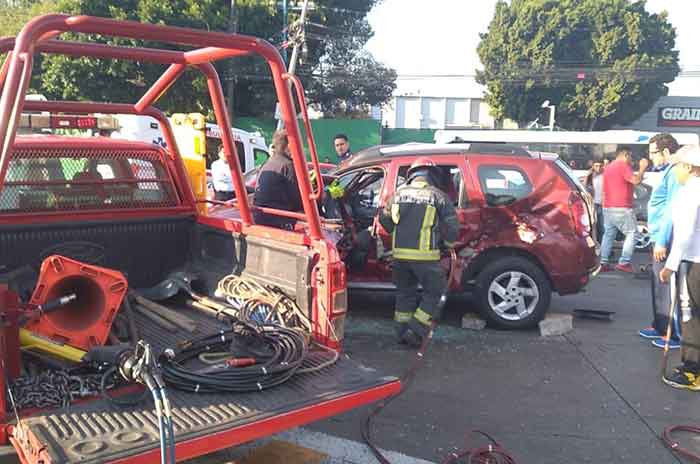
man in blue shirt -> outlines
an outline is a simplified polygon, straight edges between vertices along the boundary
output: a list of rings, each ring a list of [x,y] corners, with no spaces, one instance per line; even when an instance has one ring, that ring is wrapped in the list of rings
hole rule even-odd
[[[673,222],[672,224],[671,205],[674,196],[679,188],[679,184],[673,172],[672,156],[679,148],[678,143],[673,136],[667,133],[660,133],[651,138],[649,144],[649,154],[655,165],[656,170],[660,173],[661,179],[652,191],[648,206],[648,226],[652,243],[653,274],[651,278],[651,283],[653,318],[651,326],[640,331],[640,336],[653,340],[654,346],[663,348],[664,344],[662,338],[669,323],[668,319],[669,307],[671,300],[670,286],[660,280],[658,276],[665,263],[671,245]],[[680,347],[680,331],[675,320],[669,347],[675,349]]]

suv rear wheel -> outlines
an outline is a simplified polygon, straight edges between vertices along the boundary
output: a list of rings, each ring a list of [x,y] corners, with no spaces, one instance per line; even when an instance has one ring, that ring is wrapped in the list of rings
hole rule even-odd
[[[528,328],[533,326],[542,319],[549,306],[551,297],[551,285],[546,275],[538,266],[525,258],[509,256],[500,258],[486,266],[478,275],[476,279],[476,297],[481,315],[485,318],[490,325],[507,329],[515,329]]]

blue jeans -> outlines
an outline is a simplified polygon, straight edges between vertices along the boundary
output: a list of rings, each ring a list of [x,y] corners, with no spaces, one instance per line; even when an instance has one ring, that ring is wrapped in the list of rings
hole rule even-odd
[[[625,237],[623,245],[622,253],[619,260],[619,264],[630,264],[634,250],[636,227],[636,217],[633,209],[629,208],[603,208],[603,212],[605,228],[601,246],[601,264],[609,264],[609,260],[613,245],[618,232],[622,233]]]

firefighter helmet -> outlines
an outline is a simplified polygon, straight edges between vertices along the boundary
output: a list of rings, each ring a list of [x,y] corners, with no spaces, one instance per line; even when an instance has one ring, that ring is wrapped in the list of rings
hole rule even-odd
[[[413,162],[410,166],[407,173],[408,179],[410,180],[418,176],[425,176],[431,180],[431,173],[437,166],[435,162],[431,158],[427,157],[420,157]]]

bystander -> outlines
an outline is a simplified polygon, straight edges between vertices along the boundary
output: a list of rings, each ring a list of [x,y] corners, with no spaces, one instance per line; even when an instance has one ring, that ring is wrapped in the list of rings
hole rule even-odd
[[[690,269],[700,265],[700,147],[695,146],[685,147],[680,151],[674,171],[674,175],[682,186],[674,198],[672,210],[673,240],[667,260],[659,273],[659,278],[662,282],[669,283],[680,304],[680,316],[682,323],[683,341],[681,351],[682,364],[669,375],[664,373],[663,381],[672,387],[696,391],[700,391],[700,308],[691,296],[689,288],[689,275],[698,275]],[[693,286],[697,288],[697,281]]]
[[[231,169],[226,158],[223,146],[221,145],[218,150],[218,154],[219,158],[212,163],[211,168],[212,182],[215,194],[215,200],[222,201],[232,200],[235,196],[233,183],[231,175]]]
[[[342,134],[337,134],[334,138],[334,147],[338,157],[338,161],[342,162],[348,159],[352,154],[350,150],[349,140],[346,134]]]
[[[668,324],[668,309],[671,302],[671,290],[669,285],[659,280],[659,273],[663,267],[672,241],[672,215],[671,206],[680,185],[673,171],[672,155],[678,151],[679,145],[674,137],[667,133],[660,133],[651,138],[649,144],[649,155],[654,165],[654,170],[660,173],[661,179],[652,191],[647,209],[647,220],[652,246],[652,275],[650,280],[652,301],[652,323],[650,327],[640,330],[639,335],[648,339],[652,339],[653,346],[662,347],[666,344],[660,340]],[[669,345],[670,349],[680,349],[680,327],[677,320],[673,324],[672,336]]]
[[[648,161],[645,157],[641,159],[639,172],[634,173],[631,166],[632,158],[631,150],[622,146],[616,152],[616,159],[606,167],[603,176],[603,213],[605,228],[601,248],[601,256],[602,272],[614,270],[609,262],[612,251],[613,244],[618,233],[622,233],[625,237],[622,252],[618,262],[614,269],[623,272],[630,273],[634,272],[631,261],[634,250],[634,244],[636,228],[636,218],[633,208],[633,188],[640,183],[648,165]]]
[[[593,196],[596,218],[597,218],[596,227],[596,239],[600,242],[602,239],[604,232],[603,207],[603,198],[604,194],[603,189],[603,162],[596,160],[591,165],[589,172],[586,177],[585,181],[585,185],[590,194]]]

